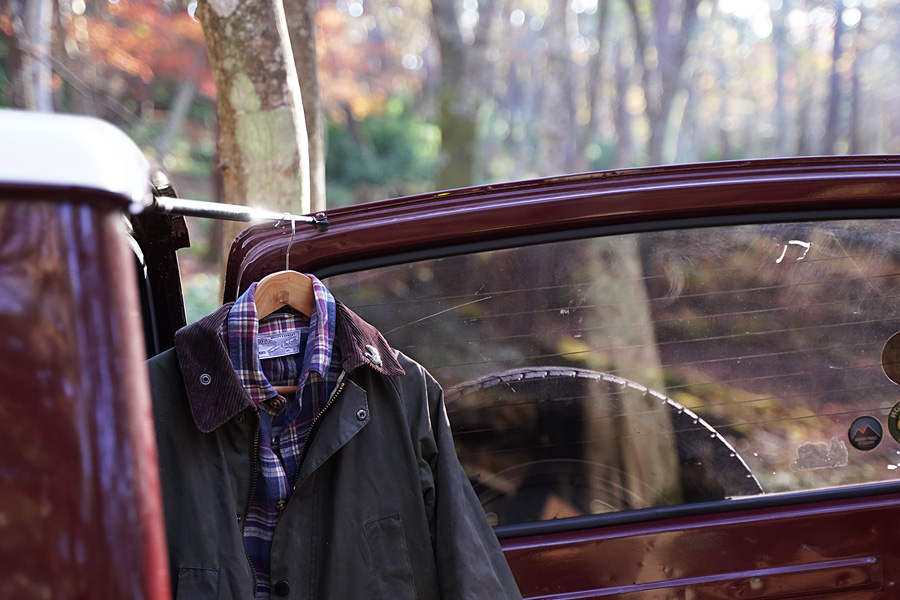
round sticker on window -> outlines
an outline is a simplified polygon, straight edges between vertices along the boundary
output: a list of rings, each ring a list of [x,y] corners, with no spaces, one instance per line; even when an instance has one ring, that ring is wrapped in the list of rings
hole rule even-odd
[[[881,442],[883,435],[883,430],[882,426],[878,420],[869,416],[865,416],[856,419],[852,424],[848,432],[851,445],[857,449],[863,451],[873,450]],[[892,421],[894,426],[889,426],[893,437],[897,438],[900,433],[900,429],[895,435],[896,422],[896,418]],[[891,414],[893,415],[895,411],[892,409]]]
[[[882,349],[882,363],[883,371],[888,378],[893,382],[900,385],[900,333],[896,333],[889,338]]]
[[[899,402],[893,406],[887,418],[888,428],[891,435],[897,442],[900,442],[900,426],[898,426],[898,420],[900,420],[900,402]]]

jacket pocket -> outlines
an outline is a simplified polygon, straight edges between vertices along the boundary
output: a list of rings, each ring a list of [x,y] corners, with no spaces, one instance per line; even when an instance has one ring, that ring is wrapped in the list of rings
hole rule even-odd
[[[215,569],[184,567],[180,567],[178,574],[177,589],[175,595],[175,600],[216,600],[218,597],[218,571]]]
[[[365,526],[367,542],[371,563],[379,597],[382,600],[417,600],[417,594],[399,513],[367,522]]]

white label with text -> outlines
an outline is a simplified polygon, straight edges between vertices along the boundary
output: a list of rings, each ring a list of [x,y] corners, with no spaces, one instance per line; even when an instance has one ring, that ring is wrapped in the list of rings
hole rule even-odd
[[[258,355],[260,359],[267,359],[290,355],[299,353],[301,342],[301,332],[298,330],[287,332],[259,335],[257,339],[258,349]]]

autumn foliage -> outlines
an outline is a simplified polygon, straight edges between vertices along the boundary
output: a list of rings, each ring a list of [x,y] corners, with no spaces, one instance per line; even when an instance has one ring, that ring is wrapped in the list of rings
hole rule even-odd
[[[123,0],[116,3],[91,3],[82,14],[75,14],[63,24],[62,32],[65,37],[64,47],[67,52],[84,56],[88,62],[114,71],[135,83],[151,84],[155,82],[172,83],[185,79],[194,81],[201,93],[215,99],[215,89],[206,56],[203,34],[199,21],[191,17],[183,8],[152,0]]]

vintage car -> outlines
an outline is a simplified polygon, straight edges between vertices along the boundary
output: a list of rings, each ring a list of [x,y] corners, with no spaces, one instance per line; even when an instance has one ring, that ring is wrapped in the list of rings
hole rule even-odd
[[[0,598],[170,598],[145,358],[171,347],[174,331],[186,324],[176,251],[189,245],[183,214],[256,220],[234,240],[225,275],[224,301],[232,300],[253,282],[284,267],[315,274],[346,304],[381,330],[393,345],[425,365],[443,386],[459,457],[494,528],[525,599],[568,600],[596,598],[900,598],[900,408],[900,157],[822,157],[697,164],[571,175],[392,199],[299,218],[179,200],[123,133],[95,119],[0,111],[0,497]]]

